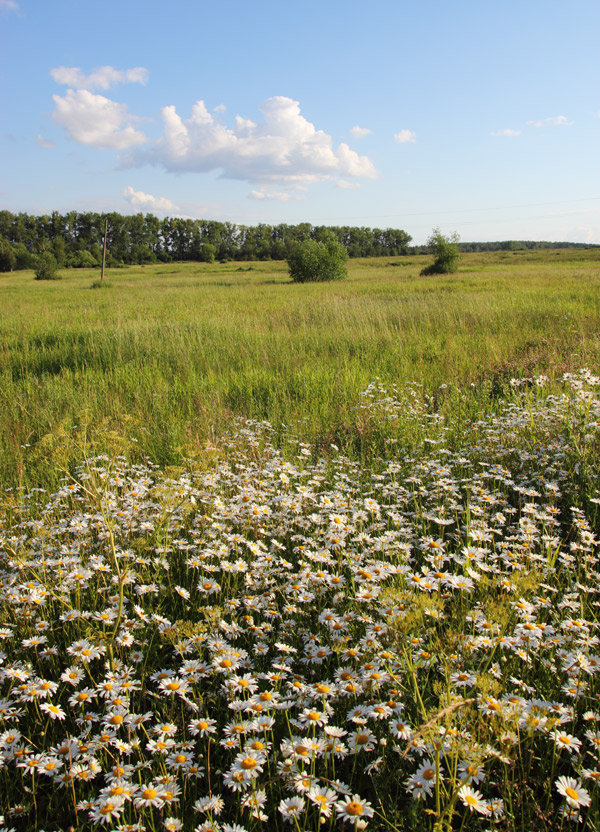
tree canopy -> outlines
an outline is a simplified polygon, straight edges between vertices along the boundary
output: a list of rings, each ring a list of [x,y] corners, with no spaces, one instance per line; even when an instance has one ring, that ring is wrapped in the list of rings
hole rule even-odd
[[[25,254],[36,255],[47,249],[54,254],[61,268],[92,267],[101,263],[105,219],[108,219],[107,266],[191,260],[205,262],[229,260],[286,260],[295,246],[306,240],[321,241],[332,238],[345,247],[350,257],[359,257],[407,254],[411,236],[402,230],[344,226],[337,227],[314,226],[309,223],[247,226],[218,221],[167,217],[162,220],[151,214],[122,215],[114,212],[109,214],[69,212],[63,215],[55,212],[50,215],[36,216],[0,211],[0,238],[7,240],[17,257],[16,269],[32,267]]]

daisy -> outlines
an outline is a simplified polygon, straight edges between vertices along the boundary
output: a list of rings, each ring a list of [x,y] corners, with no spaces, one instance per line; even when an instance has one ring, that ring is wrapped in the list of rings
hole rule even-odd
[[[356,753],[363,751],[367,752],[373,750],[377,742],[377,739],[373,732],[366,728],[362,728],[348,735],[347,741],[351,749]]]
[[[551,735],[555,742],[556,746],[559,750],[565,749],[571,754],[578,753],[582,742],[574,736],[567,733],[566,732],[554,731]]]
[[[458,795],[465,807],[467,807],[472,813],[473,811],[486,816],[490,815],[490,810],[487,803],[483,799],[481,793],[471,788],[470,786],[464,785],[458,790]]]
[[[200,813],[210,813],[217,816],[221,813],[225,805],[224,800],[218,796],[209,796],[203,798],[197,799],[194,805],[194,809]]]
[[[279,804],[278,809],[286,821],[292,822],[301,814],[304,809],[305,802],[303,797],[298,796],[287,799],[282,799]]]
[[[582,787],[581,783],[573,778],[562,776],[554,783],[558,792],[566,798],[568,805],[572,808],[576,809],[589,806],[591,802],[591,798],[587,790]]]
[[[158,788],[154,784],[150,784],[145,787],[141,788],[134,801],[135,807],[141,809],[151,806],[159,808],[164,804]]]
[[[89,813],[90,819],[95,823],[109,823],[115,821],[123,811],[124,807],[124,799],[116,797],[110,797],[95,804],[93,809]]]
[[[40,703],[40,709],[49,715],[51,719],[56,720],[54,719],[63,720],[65,717],[65,713],[63,709],[59,706],[51,703]]]
[[[174,695],[185,696],[190,690],[188,681],[180,677],[174,677],[167,678],[160,681],[159,686],[161,691],[168,695]]]
[[[466,785],[477,784],[485,780],[485,772],[481,766],[473,763],[463,762],[458,766],[458,775],[461,781]]]
[[[328,714],[327,713],[315,710],[304,709],[298,718],[301,725],[305,727],[322,727],[326,725],[329,719]]]
[[[360,821],[364,822],[368,818],[373,817],[374,811],[370,803],[364,800],[358,795],[353,794],[352,796],[346,795],[343,801],[338,801],[335,805],[337,815],[340,820],[356,824]]]
[[[430,795],[435,787],[437,778],[436,777],[435,765],[431,759],[426,759],[413,775],[409,779],[407,783],[407,789],[412,792],[413,797],[419,799],[425,795]]]
[[[241,773],[244,780],[250,780],[256,778],[259,774],[263,772],[263,767],[266,761],[264,754],[253,752],[247,750],[237,754],[233,765],[230,772],[237,773]]]
[[[337,798],[337,794],[334,790],[316,785],[314,785],[309,790],[307,795],[309,799],[319,807],[320,814],[325,817],[329,817],[336,802]]]
[[[198,719],[194,719],[190,721],[189,726],[190,733],[194,736],[204,737],[216,733],[216,720],[205,717]]]

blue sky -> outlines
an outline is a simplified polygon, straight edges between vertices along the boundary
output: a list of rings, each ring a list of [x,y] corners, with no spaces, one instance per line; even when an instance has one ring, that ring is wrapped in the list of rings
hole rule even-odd
[[[600,243],[600,3],[596,0],[455,0],[394,0],[307,0],[299,5],[263,0],[219,4],[188,0],[154,1],[0,0],[1,57],[0,208],[37,214],[75,210],[138,212],[225,220],[246,224],[288,222],[404,228],[418,244],[437,226],[466,240],[541,239]]]

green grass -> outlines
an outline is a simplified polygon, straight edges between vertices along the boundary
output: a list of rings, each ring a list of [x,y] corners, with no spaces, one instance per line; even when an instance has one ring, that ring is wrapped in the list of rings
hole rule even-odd
[[[63,271],[62,281],[39,284],[31,271],[0,275],[4,303],[0,336],[0,484],[55,486],[61,468],[71,468],[88,451],[122,451],[166,465],[201,452],[208,442],[214,443],[237,415],[268,420],[278,429],[291,424],[307,439],[338,442],[364,452],[367,437],[358,434],[349,410],[374,376],[387,383],[419,382],[444,405],[444,385],[475,383],[483,395],[500,395],[511,376],[542,372],[551,375],[597,362],[600,355],[600,264],[597,250],[524,252],[462,255],[457,275],[420,278],[427,257],[350,260],[348,280],[331,284],[291,284],[285,263],[254,263],[251,271],[240,270],[239,264],[165,264],[108,271],[106,285],[93,290],[99,270]]]
[[[456,276],[418,277],[427,258],[351,261],[349,280],[336,284],[292,285],[283,264],[166,265],[115,270],[100,287],[97,272],[66,272],[59,283],[35,283],[30,272],[0,276],[4,300],[0,333],[0,487],[28,489],[0,492],[0,808],[8,828],[46,830],[125,828],[208,830],[327,832],[356,830],[359,809],[373,832],[431,832],[599,829],[600,820],[600,657],[598,649],[600,466],[599,257],[597,251],[464,255]],[[301,793],[310,777],[337,802],[327,810]],[[259,765],[247,791],[235,791],[248,764]],[[302,812],[292,825],[286,801],[299,795]],[[265,803],[257,820],[245,802],[253,796]]]

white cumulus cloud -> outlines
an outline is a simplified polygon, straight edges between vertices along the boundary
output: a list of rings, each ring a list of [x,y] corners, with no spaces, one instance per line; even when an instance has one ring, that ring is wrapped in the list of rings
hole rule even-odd
[[[408,129],[401,129],[398,133],[394,134],[394,138],[397,142],[402,143],[416,143],[416,133]]]
[[[567,117],[563,115],[552,117],[536,121],[527,121],[528,125],[531,125],[535,127],[556,126],[569,126],[573,124]]]
[[[64,97],[54,95],[55,109],[52,115],[55,122],[63,126],[76,142],[102,149],[124,150],[146,142],[146,137],[143,132],[136,130],[131,124],[132,117],[128,115],[126,105],[115,102],[103,96],[81,89],[76,90],[68,89]]]
[[[274,191],[252,190],[248,196],[248,198],[256,200],[265,200],[288,201],[294,198],[299,198],[294,196],[288,192]]]
[[[203,100],[193,106],[190,118],[184,120],[173,106],[166,106],[161,110],[164,132],[162,138],[149,147],[133,152],[127,160],[130,165],[150,163],[160,166],[171,172],[202,172],[220,170],[223,177],[247,181],[262,186],[256,193],[263,193],[264,186],[277,185],[292,188],[342,176],[376,178],[377,171],[368,157],[359,155],[343,142],[335,149],[331,136],[316,127],[301,114],[299,102],[283,96],[267,98],[259,108],[263,118],[260,123],[237,115],[233,129],[207,110]]]
[[[123,70],[118,70],[110,66],[103,66],[96,69],[87,75],[82,72],[79,67],[69,67],[61,66],[51,70],[50,75],[57,83],[66,85],[72,88],[89,90],[98,89],[108,90],[113,84],[124,83],[137,83],[146,84],[148,77],[148,70],[142,67]]]
[[[0,11],[16,11],[20,8],[16,0],[0,0]]]
[[[156,197],[141,191],[136,191],[132,186],[128,186],[123,190],[122,194],[126,201],[133,207],[142,211],[159,213],[163,214],[176,212],[180,210],[177,205],[167,198],[163,197]]]
[[[490,135],[496,137],[516,137],[520,135],[521,131],[509,128],[505,129],[491,132]]]
[[[362,138],[372,133],[372,131],[368,128],[364,128],[357,125],[350,129],[350,133],[353,137],[358,138]]]

